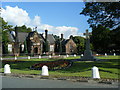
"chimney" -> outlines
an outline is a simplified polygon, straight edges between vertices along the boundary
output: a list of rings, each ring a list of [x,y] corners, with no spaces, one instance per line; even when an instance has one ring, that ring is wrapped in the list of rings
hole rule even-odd
[[[63,34],[61,34],[61,40],[63,40]]]
[[[45,38],[47,41],[48,30],[45,30]]]

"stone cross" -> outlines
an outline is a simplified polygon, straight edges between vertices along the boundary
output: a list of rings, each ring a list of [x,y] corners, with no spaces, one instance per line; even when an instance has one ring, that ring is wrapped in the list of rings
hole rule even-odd
[[[91,33],[89,33],[87,29],[85,34],[84,32],[84,35],[86,35],[86,39],[89,39],[89,36],[93,34]]]

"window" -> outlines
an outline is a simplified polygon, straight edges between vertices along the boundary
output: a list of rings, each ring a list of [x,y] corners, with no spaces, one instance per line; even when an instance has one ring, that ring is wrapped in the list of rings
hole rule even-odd
[[[12,44],[8,44],[8,51],[11,52],[12,52]]]
[[[50,51],[54,51],[54,45],[50,45]]]

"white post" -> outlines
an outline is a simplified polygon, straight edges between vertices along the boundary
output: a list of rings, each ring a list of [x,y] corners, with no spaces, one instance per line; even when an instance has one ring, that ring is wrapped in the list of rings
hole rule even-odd
[[[81,54],[81,57],[83,57],[83,54]]]
[[[76,57],[76,54],[74,54],[74,57]]]
[[[10,66],[11,65],[7,64],[4,66],[4,73],[7,74],[11,73]]]
[[[15,60],[17,60],[17,57],[15,55]]]
[[[107,53],[105,53],[105,56],[107,56]]]
[[[51,55],[49,55],[49,58],[51,58]]]
[[[69,57],[68,53],[66,56],[67,57]]]
[[[2,60],[3,60],[2,56],[1,59]]]
[[[45,76],[49,76],[48,69],[48,68],[45,64],[42,68],[42,74],[40,75]]]
[[[41,56],[39,54],[39,59],[41,59]]]
[[[92,78],[96,79],[94,78],[99,79],[100,79],[99,71],[97,67],[95,65],[92,69]]]
[[[116,53],[114,53],[114,56],[116,56]]]
[[[28,59],[30,59],[30,56],[28,56]]]
[[[98,56],[100,54],[95,54]]]

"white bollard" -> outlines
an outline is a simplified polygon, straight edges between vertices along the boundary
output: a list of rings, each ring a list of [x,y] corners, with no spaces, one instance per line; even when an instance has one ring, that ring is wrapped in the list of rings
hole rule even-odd
[[[100,54],[95,54],[98,56]]]
[[[40,75],[45,76],[49,76],[48,69],[48,68],[45,64],[42,68],[42,74]]]
[[[81,57],[83,57],[83,54],[81,54]]]
[[[41,59],[41,56],[39,54],[39,59]]]
[[[66,56],[67,57],[69,57],[68,53]]]
[[[11,73],[10,66],[11,65],[7,64],[4,66],[4,73],[7,74]]]
[[[114,56],[116,56],[116,53],[114,53]]]
[[[17,60],[17,57],[15,55],[15,60]]]
[[[105,53],[105,56],[107,56],[107,53]]]
[[[49,58],[51,58],[51,55],[49,55]]]
[[[96,79],[94,78],[99,79],[100,79],[99,71],[97,67],[95,65],[92,69],[92,78]]]
[[[30,56],[28,56],[28,59],[30,59]]]
[[[74,57],[76,57],[76,54],[74,54]]]
[[[1,59],[2,60],[3,60],[2,56]]]

